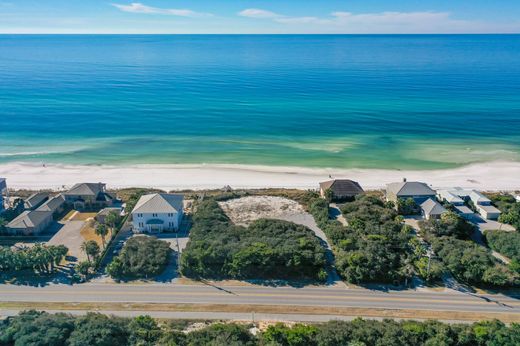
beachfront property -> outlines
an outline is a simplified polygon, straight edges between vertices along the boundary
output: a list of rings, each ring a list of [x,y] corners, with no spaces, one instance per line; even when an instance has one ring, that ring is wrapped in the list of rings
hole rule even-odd
[[[40,211],[44,211],[51,212],[54,218],[55,217],[56,217],[64,211],[65,207],[65,200],[64,195],[60,194],[51,198],[44,203],[39,207],[35,210]]]
[[[74,209],[80,210],[85,209],[104,208],[112,205],[115,198],[106,192],[106,184],[102,183],[80,183],[75,185],[70,189],[63,193],[66,202],[73,205]]]
[[[425,202],[426,200],[431,199],[435,201],[436,197],[436,192],[432,189],[425,183],[421,182],[409,182],[403,179],[403,181],[394,183],[387,184],[386,189],[386,197],[387,201],[391,201],[397,204],[399,199],[403,199],[405,200],[411,198],[419,205]]]
[[[354,198],[356,196],[364,193],[364,191],[358,182],[347,179],[335,179],[319,183],[321,197],[325,198],[327,191],[331,191],[333,200],[345,200]]]
[[[471,218],[475,213],[465,204],[471,202],[478,213],[485,219],[494,220],[498,219],[501,213],[498,209],[491,204],[491,200],[479,192],[475,190],[463,189],[458,187],[448,190],[439,190],[439,198],[453,205],[458,213],[465,218]]]
[[[7,187],[6,178],[0,178],[0,211],[1,213],[4,209],[4,195],[7,191]]]
[[[45,192],[39,192],[33,194],[26,199],[24,201],[24,209],[27,210],[34,210],[41,206],[41,205],[49,199],[49,193]]]
[[[46,211],[33,210],[31,211],[25,211],[17,217],[7,224],[6,228],[8,234],[13,235],[22,235],[27,236],[34,235],[38,235],[44,231],[51,223],[53,220],[53,216],[52,212]]]
[[[443,213],[447,212],[447,210],[439,203],[435,200],[428,198],[426,201],[421,204],[420,203],[421,212],[423,217],[428,220],[431,219],[436,219],[440,218]]]
[[[491,204],[491,200],[486,197],[479,192],[474,190],[472,190],[469,196],[475,207],[480,215],[486,219],[493,220],[497,220],[501,213],[498,209]]]
[[[176,194],[161,194],[157,193],[142,196],[137,203],[132,211],[133,229],[134,233],[160,233],[166,231],[178,231],[183,215],[183,196]]]
[[[468,219],[474,216],[474,212],[465,204],[465,200],[456,192],[461,191],[460,187],[459,190],[437,190],[439,200],[443,201],[443,202],[451,204],[457,213],[464,218]],[[462,196],[467,196],[464,198],[469,198],[469,193],[462,192]]]

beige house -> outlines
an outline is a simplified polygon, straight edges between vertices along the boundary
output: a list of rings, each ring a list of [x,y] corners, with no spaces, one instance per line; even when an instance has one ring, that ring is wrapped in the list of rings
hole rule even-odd
[[[436,192],[432,189],[425,183],[421,182],[409,182],[405,179],[401,182],[387,184],[386,191],[386,199],[393,202],[397,204],[399,199],[407,199],[411,198],[419,205],[425,202],[426,200],[431,199],[435,201],[436,196]]]
[[[58,195],[53,197],[36,209],[38,211],[47,211],[52,213],[55,218],[57,216],[64,211],[65,207],[65,200],[64,195],[60,194]]]
[[[440,218],[443,213],[447,212],[447,211],[441,204],[434,200],[430,198],[424,202],[420,205],[421,211],[424,218],[429,220],[430,219],[436,219]]]
[[[75,185],[69,190],[63,193],[66,202],[73,205],[75,209],[82,209],[103,208],[112,205],[114,198],[106,192],[106,184],[102,183],[81,183]]]
[[[7,232],[12,235],[38,235],[47,229],[53,220],[53,216],[52,212],[46,211],[40,211],[37,210],[33,211],[25,211],[13,220],[7,224]]]

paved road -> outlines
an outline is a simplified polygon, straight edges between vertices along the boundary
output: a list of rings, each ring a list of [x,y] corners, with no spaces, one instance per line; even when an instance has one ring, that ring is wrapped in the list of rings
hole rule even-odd
[[[444,292],[422,291],[378,291],[374,290],[331,287],[308,287],[304,288],[247,286],[221,286],[201,285],[165,284],[130,285],[120,284],[98,284],[89,283],[74,286],[62,285],[50,285],[43,287],[0,285],[0,301],[7,302],[23,301],[34,302],[107,302],[176,303],[211,304],[254,304],[304,306],[403,309],[473,312],[491,312],[520,314],[520,297],[515,298],[502,295],[484,295],[464,293],[450,290]]]

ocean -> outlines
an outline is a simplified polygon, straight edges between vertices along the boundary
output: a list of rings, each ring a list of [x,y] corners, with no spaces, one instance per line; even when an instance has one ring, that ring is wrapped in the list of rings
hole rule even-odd
[[[314,167],[408,169],[439,169],[495,160],[520,161],[520,35],[39,35],[0,35],[0,164],[18,162],[106,165],[157,164],[227,164]]]

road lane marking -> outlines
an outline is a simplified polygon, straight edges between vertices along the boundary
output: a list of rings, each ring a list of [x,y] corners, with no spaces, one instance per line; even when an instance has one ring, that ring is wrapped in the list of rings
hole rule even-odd
[[[460,305],[472,305],[505,304],[505,307],[520,307],[520,303],[514,302],[487,301],[474,296],[475,300],[440,299],[427,299],[388,297],[349,296],[328,296],[298,295],[288,295],[269,293],[246,293],[238,295],[232,295],[224,293],[184,292],[156,292],[152,293],[148,292],[126,292],[98,291],[90,293],[82,293],[67,291],[47,291],[39,294],[40,302],[43,295],[73,295],[104,296],[144,296],[169,296],[173,298],[176,296],[192,296],[213,298],[216,297],[242,298],[267,297],[284,299],[286,298],[295,299],[329,300],[348,301],[357,300],[387,302],[406,302],[419,304],[427,302],[432,303],[444,303]],[[31,293],[25,293],[5,291],[0,291],[1,294],[22,295]],[[6,301],[5,297],[1,297],[0,301]]]

